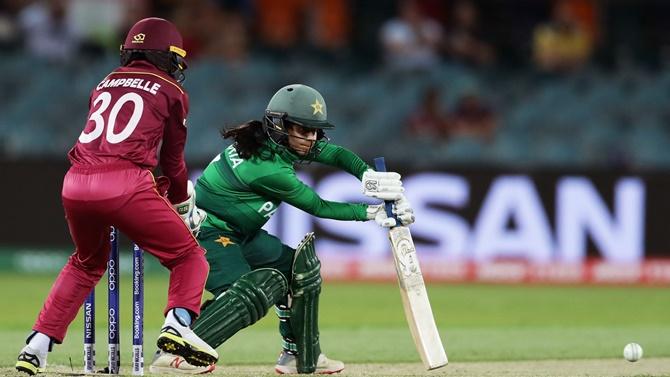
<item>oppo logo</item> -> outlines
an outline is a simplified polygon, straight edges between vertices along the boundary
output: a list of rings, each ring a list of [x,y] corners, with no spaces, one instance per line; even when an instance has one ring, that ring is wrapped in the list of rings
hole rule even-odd
[[[108,265],[108,290],[113,291],[115,291],[117,287],[116,285],[117,283],[117,277],[118,271],[116,263],[114,260],[109,260]]]
[[[108,331],[108,335],[110,339],[116,339],[118,334],[117,329],[117,320],[116,322],[117,313],[115,308],[110,308],[108,313],[109,315]]]

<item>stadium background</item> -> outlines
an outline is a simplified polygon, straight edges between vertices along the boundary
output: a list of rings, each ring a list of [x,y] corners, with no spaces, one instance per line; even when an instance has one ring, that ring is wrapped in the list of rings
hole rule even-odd
[[[185,38],[189,64],[185,86],[191,98],[187,160],[193,179],[226,144],[218,135],[218,129],[260,117],[270,96],[284,84],[302,82],[322,91],[336,129],[328,134],[334,143],[348,147],[368,160],[383,154],[390,169],[401,171],[417,216],[414,233],[437,320],[453,364],[450,375],[500,375],[502,370],[530,370],[527,375],[559,374],[619,375],[668,373],[670,251],[667,194],[670,190],[670,3],[662,0],[457,1],[253,0],[5,0],[0,2],[0,193],[3,214],[0,229],[0,288],[14,310],[0,311],[0,332],[7,345],[0,348],[0,367],[10,367],[50,285],[72,249],[60,201],[61,180],[68,166],[66,154],[84,125],[89,92],[118,62],[118,46],[130,25],[144,16],[161,16],[176,22]],[[371,224],[352,224],[314,219],[290,207],[280,209],[267,227],[293,245],[308,231],[316,231],[325,280],[321,312],[322,338],[331,356],[353,363],[382,363],[378,370],[389,370],[389,363],[414,363],[415,369],[402,369],[404,373],[422,375],[392,282],[395,277],[385,233]],[[226,365],[272,363],[277,351],[276,321],[270,316],[224,347]],[[598,361],[534,367],[506,364],[470,373],[465,361],[617,358],[628,341],[639,341],[651,359],[633,366]],[[312,163],[300,169],[300,176],[328,199],[364,201],[356,180]],[[147,313],[157,313],[164,301],[165,272],[148,256],[147,273]],[[66,343],[49,357],[54,365],[81,365],[81,320],[76,320]],[[124,241],[121,268],[130,272],[129,240]],[[147,340],[162,320],[147,315]],[[106,321],[100,317],[97,324],[102,335]],[[102,285],[97,300],[105,298]]]

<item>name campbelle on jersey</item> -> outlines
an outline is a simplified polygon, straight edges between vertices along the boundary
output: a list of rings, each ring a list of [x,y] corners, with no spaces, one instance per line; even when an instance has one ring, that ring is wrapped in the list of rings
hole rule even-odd
[[[140,89],[148,92],[156,96],[156,94],[161,85],[157,83],[147,80],[136,78],[121,78],[119,79],[108,79],[103,81],[97,85],[96,89],[100,90],[104,88],[123,87],[127,87]]]

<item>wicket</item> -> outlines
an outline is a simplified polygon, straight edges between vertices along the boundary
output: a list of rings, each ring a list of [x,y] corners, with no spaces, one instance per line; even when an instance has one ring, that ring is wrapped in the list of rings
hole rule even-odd
[[[119,289],[120,281],[118,237],[118,230],[111,226],[110,233],[110,254],[107,266],[108,280],[107,284],[108,292],[108,365],[103,372],[111,374],[119,374],[120,366],[120,323],[119,316],[120,308]],[[143,344],[144,281],[143,251],[135,244],[133,250],[132,272],[133,280],[132,333],[133,337],[132,358],[132,375],[144,375]],[[84,305],[84,373],[95,373],[95,288],[86,298]]]

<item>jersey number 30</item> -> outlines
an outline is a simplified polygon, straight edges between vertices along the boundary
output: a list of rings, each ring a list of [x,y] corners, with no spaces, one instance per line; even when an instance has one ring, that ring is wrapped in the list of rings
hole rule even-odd
[[[142,97],[135,93],[130,92],[123,95],[115,102],[111,109],[107,118],[106,139],[110,144],[117,144],[128,138],[136,128],[142,115],[144,105]],[[89,119],[95,123],[94,129],[90,132],[83,131],[79,137],[79,142],[84,143],[88,143],[96,139],[102,135],[105,128],[105,120],[102,115],[107,109],[111,103],[112,97],[109,92],[102,92],[95,100],[93,105],[96,106],[99,102],[103,102],[98,109],[92,113]],[[114,131],[117,116],[119,112],[127,102],[132,102],[134,106],[133,112],[124,129],[117,133]]]

